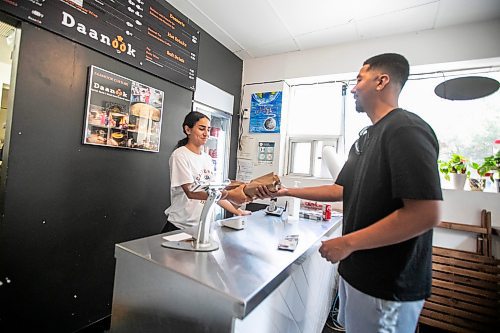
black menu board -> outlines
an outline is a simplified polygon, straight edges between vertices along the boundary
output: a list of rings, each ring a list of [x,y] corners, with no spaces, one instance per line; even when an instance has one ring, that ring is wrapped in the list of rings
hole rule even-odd
[[[0,0],[0,10],[10,14],[20,19],[30,22],[108,55],[191,90],[195,89],[199,43],[199,31],[189,24],[189,20],[165,1],[153,0]]]

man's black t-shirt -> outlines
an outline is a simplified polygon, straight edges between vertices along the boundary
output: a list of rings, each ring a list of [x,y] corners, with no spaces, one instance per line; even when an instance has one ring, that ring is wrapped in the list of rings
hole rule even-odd
[[[402,109],[395,109],[369,128],[366,134],[358,140],[358,154],[354,144],[351,148],[348,159],[335,183],[343,186],[344,214],[343,235],[365,228],[404,206],[402,199],[433,200],[442,200],[442,195],[437,164],[439,146],[435,135],[431,127],[417,115]],[[421,235],[397,244],[374,249],[356,251],[339,263],[339,273],[350,285],[363,292],[375,297],[389,300],[406,301],[420,300],[430,296],[431,286],[432,229]]]

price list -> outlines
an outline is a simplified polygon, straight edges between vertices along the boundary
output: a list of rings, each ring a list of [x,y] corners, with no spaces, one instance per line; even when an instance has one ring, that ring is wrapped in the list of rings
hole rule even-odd
[[[32,23],[141,69],[191,90],[195,89],[199,43],[199,31],[192,26],[188,19],[165,1],[148,0],[0,0],[0,10],[26,21]]]

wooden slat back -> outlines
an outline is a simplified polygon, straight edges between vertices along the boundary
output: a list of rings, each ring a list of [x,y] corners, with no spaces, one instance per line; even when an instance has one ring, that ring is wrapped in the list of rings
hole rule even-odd
[[[438,226],[438,227],[448,229],[462,231],[470,232],[480,234],[485,234],[487,233],[487,229],[481,226],[477,226],[458,223],[441,221]]]
[[[454,283],[458,283],[469,286],[482,288],[486,290],[492,290],[490,291],[500,292],[500,284],[496,283],[495,280],[491,281],[487,281],[479,279],[475,279],[468,276],[465,276],[433,270],[432,277],[438,280],[449,281]]]
[[[481,263],[478,263],[460,259],[456,259],[451,257],[445,256],[433,255],[433,263],[447,265],[447,266],[463,268],[467,270],[471,270],[484,273],[491,274],[496,274],[500,273],[500,268],[494,264],[489,264],[485,262]]]
[[[433,255],[438,255],[447,256],[451,258],[462,259],[467,260],[472,262],[476,262],[494,265],[500,265],[500,260],[496,259],[493,257],[474,253],[466,251],[451,249],[441,247],[433,246]]]
[[[432,295],[426,301],[418,322],[452,332],[487,332],[500,331],[500,260],[495,259],[492,255],[491,246],[491,213],[484,210],[481,213],[481,226],[473,226],[449,222],[442,222],[439,227],[470,232],[477,234],[477,253],[437,247],[433,247],[433,262]]]

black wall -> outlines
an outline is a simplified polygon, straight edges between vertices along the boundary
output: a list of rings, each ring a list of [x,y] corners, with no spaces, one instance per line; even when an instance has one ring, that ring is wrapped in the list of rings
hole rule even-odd
[[[192,92],[27,23],[23,23],[16,85],[12,89],[15,93],[7,172],[4,176],[3,211],[0,232],[0,331],[7,332],[6,327],[14,324],[17,330],[28,326],[36,328],[36,332],[73,332],[110,315],[115,264],[114,244],[159,233],[165,221],[163,211],[169,204],[169,180],[168,159],[177,141],[183,137],[181,129],[182,120],[191,107]],[[156,153],[94,146],[82,144],[88,70],[91,64],[162,90],[165,94],[161,134],[160,152]],[[239,107],[242,61],[203,31],[200,42],[198,76],[235,96],[235,115]],[[230,178],[235,174],[236,144],[232,144]],[[233,118],[232,142],[236,142],[237,120],[236,114]]]
[[[235,179],[237,162],[237,134],[239,130],[238,116],[239,112],[241,97],[242,75],[243,61],[205,32],[200,29],[201,33],[200,37],[199,66],[197,75],[202,79],[223,90],[234,96],[233,115],[232,122],[229,173],[229,179]]]

